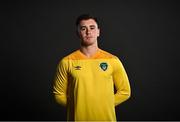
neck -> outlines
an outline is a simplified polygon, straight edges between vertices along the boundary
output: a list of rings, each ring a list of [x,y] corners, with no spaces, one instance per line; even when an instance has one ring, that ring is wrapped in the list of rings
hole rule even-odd
[[[93,45],[85,46],[83,46],[81,44],[80,51],[88,57],[90,57],[95,54],[98,50],[99,49],[97,44]]]

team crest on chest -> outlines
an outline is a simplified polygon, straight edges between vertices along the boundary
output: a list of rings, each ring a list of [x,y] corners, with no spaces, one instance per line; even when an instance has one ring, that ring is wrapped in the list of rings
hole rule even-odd
[[[108,67],[108,64],[104,62],[102,63],[100,63],[100,68],[104,71],[106,71]]]

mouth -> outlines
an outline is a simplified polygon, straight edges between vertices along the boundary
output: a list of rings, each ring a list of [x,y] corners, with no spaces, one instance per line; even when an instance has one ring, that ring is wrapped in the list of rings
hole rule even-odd
[[[89,39],[90,38],[94,38],[92,36],[88,36],[85,38]]]

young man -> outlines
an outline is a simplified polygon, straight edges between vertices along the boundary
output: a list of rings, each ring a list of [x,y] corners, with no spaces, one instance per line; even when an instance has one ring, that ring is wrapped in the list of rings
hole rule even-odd
[[[104,120],[109,121],[116,121],[115,106],[127,100],[130,96],[130,86],[128,78],[124,68],[120,60],[115,56],[105,51],[101,50],[98,46],[97,38],[99,37],[100,33],[100,29],[98,26],[98,22],[96,18],[92,16],[88,15],[82,15],[78,17],[76,22],[78,35],[81,41],[80,49],[70,54],[62,59],[59,63],[55,77],[53,93],[54,93],[56,101],[62,105],[67,107],[67,120],[73,120],[77,121],[82,120],[86,121],[90,120],[102,121]],[[114,95],[114,84],[117,92]]]

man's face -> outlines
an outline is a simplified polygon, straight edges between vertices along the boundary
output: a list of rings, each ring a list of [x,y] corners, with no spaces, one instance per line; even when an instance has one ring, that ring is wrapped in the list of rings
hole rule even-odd
[[[88,46],[93,44],[97,42],[97,38],[99,37],[100,33],[100,31],[96,22],[94,21],[96,20],[90,19],[86,20],[82,20],[79,25],[78,29],[78,33],[83,45],[84,45]]]

